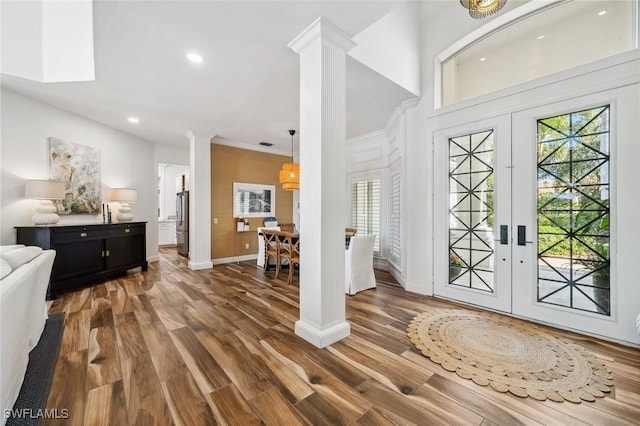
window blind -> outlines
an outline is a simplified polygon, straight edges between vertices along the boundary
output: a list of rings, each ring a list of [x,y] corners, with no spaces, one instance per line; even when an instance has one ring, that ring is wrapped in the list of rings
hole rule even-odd
[[[356,227],[358,235],[373,234],[377,236],[374,247],[375,254],[380,255],[380,193],[381,183],[379,179],[377,180],[371,180],[354,182],[352,188],[352,227]]]

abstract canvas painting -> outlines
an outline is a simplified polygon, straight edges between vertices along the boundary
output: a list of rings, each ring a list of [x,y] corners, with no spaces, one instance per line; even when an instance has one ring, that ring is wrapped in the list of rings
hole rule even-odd
[[[65,183],[65,199],[56,202],[59,214],[99,214],[101,210],[102,199],[100,151],[95,148],[55,138],[49,137],[49,146],[50,179]]]

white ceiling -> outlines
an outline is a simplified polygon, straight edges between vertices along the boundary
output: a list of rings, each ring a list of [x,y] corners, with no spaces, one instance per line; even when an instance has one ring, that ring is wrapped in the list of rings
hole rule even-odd
[[[299,56],[285,46],[319,16],[327,18],[350,36],[354,36],[388,13],[399,1],[289,1],[196,1],[94,1],[94,21],[95,81],[72,83],[41,83],[2,74],[2,86],[156,143],[187,146],[186,129],[207,136],[216,135],[227,140],[257,146],[260,141],[274,142],[273,152],[289,152],[291,140],[287,129],[298,129]],[[382,128],[395,107],[414,95],[349,57],[347,63],[347,137],[362,135]],[[199,66],[188,62],[185,56],[190,48],[204,55],[205,62]],[[126,122],[129,116],[139,117],[140,123],[136,125]]]

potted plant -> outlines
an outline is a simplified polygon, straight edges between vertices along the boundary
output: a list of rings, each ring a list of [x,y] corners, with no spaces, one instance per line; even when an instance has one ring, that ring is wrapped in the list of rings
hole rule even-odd
[[[456,254],[451,252],[450,254],[449,273],[449,282],[452,282],[462,274],[467,267],[464,261]]]
[[[585,268],[586,272],[585,277],[592,277],[593,293],[593,298],[596,303],[597,313],[610,314],[610,271],[609,232],[609,214],[607,211],[599,221],[595,221],[591,218],[587,216],[585,220],[591,220],[591,224],[588,228],[591,234],[588,238],[592,250],[574,261]],[[604,205],[608,206],[608,200],[605,200]]]
[[[593,252],[584,257],[576,259],[576,263],[582,265],[586,270],[586,275],[592,277],[593,292],[594,300],[596,304],[597,313],[609,314],[610,310],[610,272],[609,249],[608,243],[595,243]]]

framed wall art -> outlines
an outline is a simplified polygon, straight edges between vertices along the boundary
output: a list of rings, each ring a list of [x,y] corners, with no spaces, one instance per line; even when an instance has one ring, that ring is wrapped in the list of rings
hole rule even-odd
[[[267,185],[243,183],[239,183],[233,182],[233,207],[234,217],[238,218],[265,217],[275,216],[275,185]]]
[[[97,214],[101,212],[102,199],[100,150],[53,137],[49,137],[49,161],[50,179],[63,182],[65,186],[65,199],[56,201],[58,214]]]

